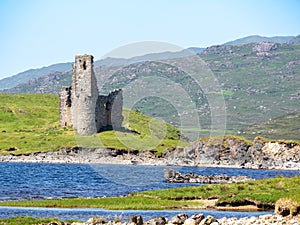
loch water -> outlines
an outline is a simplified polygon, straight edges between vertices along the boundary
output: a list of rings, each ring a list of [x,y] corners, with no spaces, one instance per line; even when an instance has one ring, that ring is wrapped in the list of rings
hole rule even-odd
[[[7,200],[36,199],[46,199],[72,197],[93,197],[116,196],[123,196],[132,192],[185,186],[190,185],[198,185],[200,184],[172,183],[167,183],[163,176],[165,168],[171,168],[183,173],[187,173],[192,172],[200,175],[209,175],[226,174],[230,176],[242,175],[251,177],[255,179],[260,179],[279,176],[291,177],[292,176],[300,175],[300,170],[261,170],[230,168],[209,168],[187,167],[165,166],[153,166],[131,165],[65,164],[27,163],[0,163],[0,201]],[[143,215],[145,218],[164,215],[171,216],[180,212],[167,210],[161,211],[114,211],[99,209],[53,209],[33,208],[11,207],[0,207],[0,213],[1,217],[21,216],[23,215],[39,217],[57,217],[63,219],[85,219],[94,215],[100,215],[110,217],[121,215],[124,219],[132,214],[139,215]],[[221,212],[214,211],[210,212],[205,212],[217,217],[230,216],[242,217],[246,213],[238,212]],[[254,212],[251,213],[247,212],[247,215],[254,215]],[[260,215],[265,212],[259,212]]]
[[[242,175],[251,177],[255,179],[260,179],[279,176],[291,177],[292,176],[300,175],[300,170],[259,170],[231,168],[211,168],[155,166],[129,165],[68,164],[19,163],[0,163],[0,200],[40,199],[45,199],[69,197],[93,197],[116,196],[123,196],[132,192],[185,186],[193,184],[171,183],[167,183],[164,177],[164,168],[171,168],[183,173],[187,173],[192,172],[196,174],[209,175],[226,174],[230,176]]]
[[[117,210],[95,209],[91,208],[77,209],[79,208],[74,209],[66,208],[67,209],[55,208],[39,208],[31,207],[27,208],[23,207],[0,207],[0,218],[7,218],[14,217],[29,216],[43,218],[58,218],[61,220],[77,220],[86,221],[90,218],[95,216],[99,216],[103,218],[107,221],[117,219],[123,221],[129,221],[130,216],[134,216],[138,215],[143,217],[144,222],[153,218],[162,216],[167,218],[171,218],[176,215],[183,213],[187,214],[189,216],[200,213],[204,214],[206,216],[210,215],[216,218],[229,217],[234,217],[238,218],[245,217],[258,216],[266,214],[272,214],[272,212],[246,212],[224,211],[202,210]]]

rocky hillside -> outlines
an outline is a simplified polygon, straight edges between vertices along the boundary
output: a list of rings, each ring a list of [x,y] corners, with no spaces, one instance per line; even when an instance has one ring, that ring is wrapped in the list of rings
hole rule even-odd
[[[37,69],[31,69],[13,76],[5,78],[0,81],[0,91],[4,90],[9,93],[50,93],[57,92],[58,89],[55,87],[38,87],[39,85],[42,86],[47,82],[47,79],[53,80],[58,78],[60,73],[64,76],[64,75],[72,70],[72,63],[58,63],[50,66]],[[199,53],[203,51],[203,48],[189,48],[181,51],[175,52],[165,52],[148,54],[127,59],[123,58],[112,58],[108,57],[100,60],[95,61],[94,66],[97,67],[105,66],[107,67],[124,66],[143,61],[154,60],[161,60],[185,57]],[[38,79],[44,76],[49,77],[44,79]],[[32,82],[33,83],[37,84],[32,86]],[[50,77],[55,75],[55,78]],[[54,84],[51,81],[50,85]],[[45,92],[41,92],[44,90],[45,88]],[[62,80],[62,85],[64,82]],[[16,88],[14,87],[19,86]]]
[[[299,35],[295,37],[288,42],[290,44],[300,44],[300,35]]]
[[[127,59],[121,58],[113,58],[107,57],[107,58],[95,61],[95,67],[104,66],[124,66],[139,62],[146,61],[151,61],[171,59],[178,58],[186,57],[195,54],[199,54],[203,52],[205,48],[191,47],[181,51],[175,52],[165,52],[148,54]],[[50,66],[45,67],[37,69],[31,69],[9,77],[0,80],[0,90],[9,89],[16,87],[17,85],[26,83],[31,80],[35,80],[40,77],[44,76],[48,76],[52,73],[63,72],[71,71],[72,67],[72,63],[58,63]],[[282,43],[299,44],[299,36],[296,37],[292,36],[265,37],[257,35],[254,35],[242,38],[232,41],[226,43],[223,45],[238,45],[250,43],[269,42],[278,43]],[[22,90],[26,90],[30,88],[19,88]],[[16,93],[24,93],[26,92],[17,92],[19,89],[16,90]],[[8,92],[14,92],[13,90]],[[31,93],[35,93],[32,90]]]
[[[71,83],[71,71],[67,71],[69,72],[56,72],[48,74],[47,75],[36,78],[34,78],[30,80],[25,83],[20,84],[12,88],[3,91],[6,93],[12,94],[25,93],[59,93],[59,90],[60,92],[62,86],[69,86]]]
[[[251,126],[239,133],[244,136],[251,139],[258,135],[268,138],[275,139],[281,139],[284,137],[288,137],[288,139],[297,140],[299,140],[300,128],[299,123],[300,125],[300,113],[296,113],[294,114],[290,114],[280,117],[266,121],[262,123]]]
[[[206,138],[198,140],[191,145],[182,149],[178,149],[173,152],[165,152],[164,157],[168,159],[171,164],[185,165],[183,164],[198,166],[222,166],[239,167],[261,169],[277,169],[281,168],[292,169],[299,169],[300,153],[300,142],[284,141],[272,141],[257,136],[252,142],[242,138],[233,136],[228,136],[224,138],[211,138],[213,139]]]
[[[269,37],[265,37],[257,35],[253,35],[249,36],[232,41],[225,43],[225,45],[239,45],[251,43],[267,42],[278,43],[287,43],[295,37],[293,36],[281,36]]]
[[[186,107],[181,114],[192,115],[195,106],[200,118],[201,129],[195,127],[191,124],[183,128],[185,132],[200,132],[201,136],[205,136],[212,132],[218,133],[218,130],[211,130],[211,112],[218,110],[218,106],[209,105],[207,98],[208,93],[215,99],[224,97],[226,106],[227,132],[233,134],[238,134],[250,137],[267,133],[260,130],[246,131],[248,127],[275,120],[290,114],[296,114],[300,112],[299,103],[300,95],[299,91],[300,79],[300,45],[263,42],[261,43],[252,43],[241,45],[220,45],[207,48],[199,54],[181,58],[153,61],[144,61],[127,65],[130,61],[118,62],[127,64],[116,66],[116,62],[110,58],[113,66],[94,66],[101,93],[105,94],[113,88],[122,88],[130,94],[137,90],[131,85],[137,81],[150,79],[151,83],[145,81],[138,89],[145,90],[150,89],[149,84],[151,84],[153,93],[158,93],[166,84],[171,94],[182,88],[193,101],[189,102],[180,94],[176,94],[176,100]],[[58,93],[61,86],[71,84],[71,72],[56,72],[43,77],[33,79],[12,89],[5,91],[9,93]],[[153,96],[142,99],[134,104],[134,108],[146,114],[163,119],[176,125],[180,125],[181,119],[174,103],[162,99],[157,96]],[[201,77],[201,87],[195,83],[189,74],[181,68],[192,68],[196,66],[200,57],[206,63],[206,68],[210,69],[221,88],[218,92],[211,92],[208,87],[205,75]],[[294,127],[299,127],[298,120],[293,120],[291,127],[286,127],[278,132],[272,132],[267,137],[285,139],[300,139]],[[167,84],[159,81],[159,79],[168,80]],[[125,101],[125,106],[130,107],[129,103]],[[144,59],[151,57],[147,55]]]
[[[225,99],[227,118],[227,128],[229,132],[242,134],[247,127],[290,114],[299,112],[300,57],[299,53],[300,49],[300,45],[277,44],[271,43],[252,43],[247,45],[237,46],[213,46],[208,48],[198,56],[209,66],[221,87],[222,90],[218,93],[214,93],[214,98],[218,98],[219,95],[223,95]],[[121,68],[109,77],[105,85],[106,91],[113,88],[131,88],[131,83],[149,77],[153,77],[152,86],[157,87],[157,90],[161,90],[163,85],[154,78],[161,77],[179,84],[188,94],[196,105],[199,113],[203,135],[205,135],[205,129],[210,129],[210,115],[213,110],[217,110],[216,106],[208,105],[206,94],[211,92],[203,85],[201,88],[195,84],[187,73],[179,69],[188,65],[192,67],[198,62],[192,57],[176,60],[170,60],[158,62],[149,62],[131,65]],[[134,104],[136,108],[144,113],[164,119],[175,124],[180,121],[178,113],[173,106],[152,96]],[[189,104],[180,94],[175,97],[180,102],[184,102],[187,110],[183,113],[188,114],[190,109]],[[294,139],[297,132],[290,130],[295,135],[291,135],[287,132],[280,138]],[[176,90],[176,84],[168,84],[169,90]],[[145,83],[141,87],[145,88],[150,86]],[[205,85],[205,77],[201,77],[202,80]],[[178,68],[173,67],[175,61]]]
[[[60,63],[56,64],[53,64],[53,65],[37,69],[31,69],[15,75],[10,77],[5,78],[1,80],[0,81],[0,90],[9,89],[21,84],[24,85],[24,83],[29,84],[26,82],[31,82],[29,81],[44,76],[48,76],[52,73],[62,72],[71,71],[72,69],[72,63]],[[33,89],[31,93],[34,93]]]

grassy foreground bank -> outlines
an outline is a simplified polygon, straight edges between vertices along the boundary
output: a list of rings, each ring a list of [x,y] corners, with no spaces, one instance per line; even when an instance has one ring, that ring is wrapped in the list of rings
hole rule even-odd
[[[140,192],[130,194],[130,196],[122,197],[94,198],[75,198],[67,199],[45,200],[8,201],[0,202],[0,206],[45,207],[79,208],[89,207],[94,208],[119,209],[143,209],[143,210],[187,208],[205,208],[208,199],[215,199],[216,206],[225,201],[237,207],[240,201],[241,205],[244,199],[255,201],[262,203],[268,203],[275,204],[280,199],[290,199],[296,204],[295,207],[300,207],[300,176],[297,177],[289,178],[280,177],[254,181],[234,184],[219,184],[187,187]]]
[[[32,225],[43,224],[47,224],[56,222],[58,224],[63,224],[61,223],[63,222],[56,218],[42,218],[24,217],[13,217],[15,218],[0,219],[0,224],[3,225]],[[77,222],[77,220],[67,220],[69,221],[64,221],[63,225],[64,224],[70,224],[73,222]]]

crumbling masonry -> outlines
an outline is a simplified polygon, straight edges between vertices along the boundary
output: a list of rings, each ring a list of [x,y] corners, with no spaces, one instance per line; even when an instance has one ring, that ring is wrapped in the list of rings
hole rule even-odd
[[[123,119],[122,112],[123,102],[122,89],[111,91],[108,96],[99,95],[96,79],[93,68],[93,55],[77,55],[75,58],[75,63],[73,64],[72,79],[72,86],[64,86],[60,93],[60,123],[62,127],[71,126],[81,135],[90,135],[106,129],[121,129]]]

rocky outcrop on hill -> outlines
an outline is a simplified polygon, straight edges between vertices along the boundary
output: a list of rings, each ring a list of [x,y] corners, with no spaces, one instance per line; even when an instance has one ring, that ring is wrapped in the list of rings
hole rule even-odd
[[[253,47],[253,51],[260,52],[268,52],[274,50],[276,50],[278,46],[277,45],[277,44],[269,42],[263,42],[259,43]]]
[[[253,142],[248,141],[238,137],[232,136],[228,136],[223,139],[213,138],[200,139],[184,149],[177,149],[172,152],[166,152],[165,156],[171,164],[177,164],[179,165],[184,164],[196,166],[207,166],[211,165],[218,166],[239,167],[261,169],[300,169],[300,145],[294,142],[279,142],[266,140],[259,137],[255,138]]]
[[[210,54],[217,55],[226,54],[230,54],[232,53],[232,49],[231,46],[225,45],[214,45],[216,46],[212,46],[205,49],[202,53],[203,54]]]
[[[252,50],[258,53],[255,54],[258,56],[266,57],[270,57],[273,55],[269,52],[275,50],[276,50],[278,46],[277,44],[268,42],[261,42],[254,46]]]

